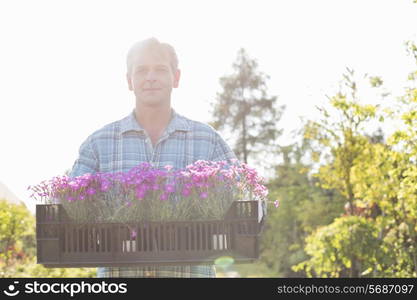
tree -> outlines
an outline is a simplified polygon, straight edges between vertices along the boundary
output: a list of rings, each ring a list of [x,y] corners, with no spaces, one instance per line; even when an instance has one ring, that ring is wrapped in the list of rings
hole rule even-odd
[[[306,270],[309,276],[347,276],[358,277],[362,276],[385,277],[417,277],[417,189],[416,185],[417,179],[417,89],[415,84],[417,72],[408,75],[412,85],[406,89],[404,96],[400,98],[400,106],[395,114],[387,110],[389,119],[398,115],[403,122],[403,128],[397,131],[385,141],[380,131],[370,137],[362,131],[351,129],[360,128],[352,125],[359,124],[355,120],[365,122],[371,119],[386,120],[383,115],[377,115],[375,107],[360,105],[356,102],[337,99],[331,103],[345,117],[338,126],[330,126],[328,121],[336,117],[323,109],[325,122],[310,124],[306,132],[324,149],[330,149],[329,153],[330,160],[320,168],[317,176],[326,182],[326,187],[339,189],[348,198],[345,214],[329,225],[319,228],[307,238],[306,251],[311,258],[293,267],[295,271]],[[407,43],[408,49],[417,63],[417,48],[414,43]],[[382,80],[372,80],[371,84],[378,86],[382,84]],[[343,120],[354,121],[345,123]]]
[[[95,268],[46,268],[36,263],[35,221],[35,219],[24,205],[16,205],[0,199],[0,277],[94,277],[96,273]]]
[[[319,227],[314,233],[307,237],[307,245],[305,250],[312,258],[294,267],[294,271],[305,270],[308,276],[329,277],[343,277],[352,276],[351,271],[352,257],[355,257],[355,262],[360,270],[366,270],[364,274],[371,272],[374,266],[384,255],[381,246],[382,242],[378,237],[378,229],[374,222],[366,218],[358,216],[337,217],[329,226]]]
[[[364,129],[366,124],[376,117],[378,106],[360,104],[357,95],[357,84],[354,78],[354,71],[347,68],[347,73],[343,75],[343,79],[342,83],[344,84],[336,95],[330,98],[330,102],[336,113],[330,113],[328,109],[322,108],[318,108],[322,115],[322,119],[318,121],[310,121],[305,127],[305,137],[315,142],[316,149],[313,153],[313,159],[319,162],[321,157],[327,158],[327,163],[322,163],[319,170],[315,175],[320,179],[320,183],[323,188],[338,190],[347,200],[346,206],[350,215],[356,215],[355,204],[354,184],[352,175],[355,165],[362,161],[362,154],[370,141],[365,135]],[[354,277],[358,277],[360,273],[359,258],[351,251],[351,256],[348,264],[344,264],[350,268],[349,276]],[[350,237],[353,243],[354,238],[353,233]]]
[[[318,179],[310,177],[311,166],[302,162],[309,148],[308,141],[304,140],[300,146],[296,144],[279,148],[284,161],[276,167],[276,176],[268,185],[271,200],[280,199],[280,205],[278,209],[270,208],[268,215],[267,222],[261,242],[261,260],[276,276],[285,277],[306,277],[305,270],[293,271],[293,266],[308,258],[307,254],[304,249],[306,245],[305,238],[318,226],[327,225],[340,215],[345,199],[336,190],[326,190],[316,185]]]
[[[24,205],[18,205],[10,203],[5,200],[0,200],[0,262],[5,268],[9,268],[16,260],[24,259],[26,255],[24,249],[30,250],[28,254],[33,254],[34,244],[35,246],[34,239],[29,237],[33,236],[34,226],[35,226],[34,221],[29,212]],[[28,243],[24,245],[22,241],[27,241]]]
[[[234,74],[222,77],[220,81],[223,91],[217,94],[217,100],[214,104],[213,119],[212,126],[219,130],[230,130],[236,137],[236,142],[234,148],[235,153],[243,162],[247,163],[250,156],[266,151],[275,144],[277,137],[281,134],[281,130],[278,130],[276,125],[280,118],[284,107],[276,107],[277,96],[267,96],[267,92],[266,81],[269,77],[257,71],[257,62],[249,57],[244,49],[240,49],[236,60],[233,64]]]
[[[398,117],[403,123],[402,129],[394,132],[388,139],[387,144],[379,143],[371,145],[367,151],[368,158],[362,160],[354,172],[355,184],[355,195],[362,200],[359,204],[363,207],[371,207],[377,205],[381,210],[381,215],[374,220],[379,224],[380,231],[379,235],[386,245],[389,262],[378,271],[386,276],[405,277],[417,277],[417,189],[416,185],[417,179],[417,101],[416,70],[408,75],[410,86],[405,89],[404,96],[399,98],[399,106],[391,116]],[[412,42],[406,42],[407,51],[417,64],[417,46]]]

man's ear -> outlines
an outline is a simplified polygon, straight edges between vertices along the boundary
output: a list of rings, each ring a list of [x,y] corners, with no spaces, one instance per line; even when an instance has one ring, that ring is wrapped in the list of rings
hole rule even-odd
[[[130,73],[126,73],[126,77],[128,85],[129,90],[132,91],[133,91],[133,87],[131,82],[131,78],[129,74]]]
[[[174,82],[173,86],[174,88],[178,88],[181,75],[181,72],[178,68],[174,74]]]

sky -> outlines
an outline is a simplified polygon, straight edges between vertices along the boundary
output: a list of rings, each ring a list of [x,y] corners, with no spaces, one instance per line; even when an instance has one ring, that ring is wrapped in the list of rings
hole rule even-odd
[[[73,166],[80,145],[92,132],[111,122],[123,118],[134,108],[134,96],[127,88],[125,58],[130,45],[151,36],[175,46],[182,75],[179,88],[173,91],[172,103],[176,111],[192,119],[204,122],[210,121],[210,103],[221,90],[219,78],[232,73],[232,65],[240,48],[245,48],[250,57],[257,60],[260,71],[269,75],[268,94],[278,96],[278,101],[287,107],[279,123],[284,130],[281,140],[282,144],[291,143],[291,132],[300,126],[300,117],[314,118],[318,115],[313,107],[325,103],[326,96],[335,92],[346,67],[354,69],[358,75],[366,73],[382,77],[387,89],[398,95],[403,91],[407,76],[414,66],[411,58],[406,55],[404,41],[417,39],[417,5],[411,0],[331,0],[183,1],[77,1],[35,1],[0,1],[0,142],[0,182],[4,183],[33,211],[35,204],[26,188],[57,175],[61,175]]]

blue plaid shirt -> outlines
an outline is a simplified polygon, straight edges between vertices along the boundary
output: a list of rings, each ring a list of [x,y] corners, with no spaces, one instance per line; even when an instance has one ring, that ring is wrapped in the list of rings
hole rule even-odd
[[[208,125],[188,119],[172,110],[171,121],[154,147],[146,131],[137,123],[134,111],[125,118],[107,125],[90,135],[80,147],[78,159],[74,163],[70,176],[75,177],[86,173],[105,172],[125,172],[143,162],[148,162],[159,168],[170,164],[176,169],[182,168],[199,160],[207,160],[218,161],[236,158],[230,148],[216,131]],[[215,277],[215,269],[212,265],[190,266],[177,266],[128,267],[114,268],[98,268],[98,277]]]

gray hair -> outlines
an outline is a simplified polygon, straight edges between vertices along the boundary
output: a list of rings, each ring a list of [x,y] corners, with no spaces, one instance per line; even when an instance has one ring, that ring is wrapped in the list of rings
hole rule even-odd
[[[133,60],[136,54],[140,51],[144,49],[152,51],[161,51],[167,53],[169,56],[172,72],[175,72],[178,68],[178,59],[175,50],[171,45],[167,43],[163,43],[159,42],[156,38],[152,37],[135,43],[129,50],[127,54],[127,60],[126,58],[127,67],[127,71],[130,75],[132,64],[133,64]]]

